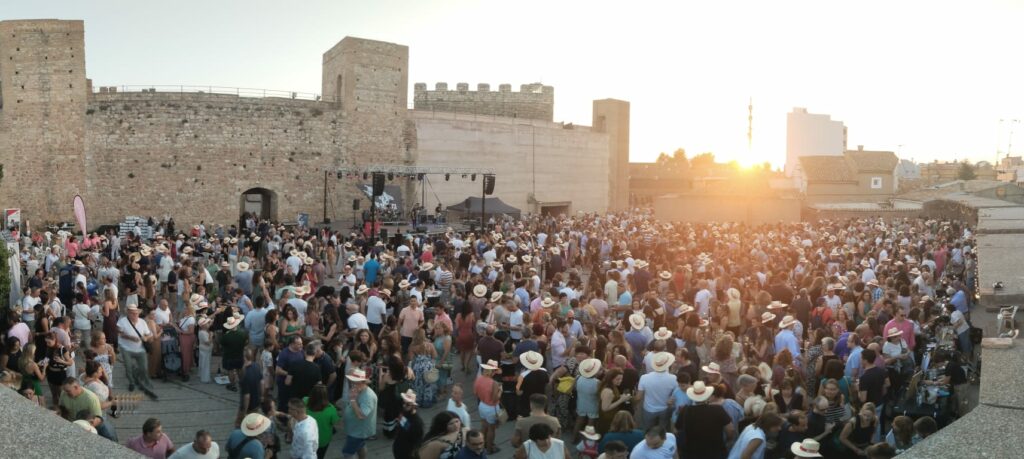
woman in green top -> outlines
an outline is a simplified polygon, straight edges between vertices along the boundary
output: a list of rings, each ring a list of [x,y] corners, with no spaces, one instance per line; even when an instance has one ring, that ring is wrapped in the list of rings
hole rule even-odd
[[[322,384],[316,384],[311,390],[310,395],[303,400],[306,404],[306,413],[315,420],[318,428],[318,442],[317,457],[321,459],[325,457],[328,448],[334,431],[334,427],[340,420],[337,410],[334,405],[329,402],[326,387]]]
[[[44,377],[43,372],[40,367],[34,360],[36,345],[30,342],[24,349],[18,363],[18,367],[23,377],[21,391],[29,390],[33,391],[40,406],[46,407],[44,393],[42,389],[41,382]]]
[[[281,324],[279,327],[281,337],[284,342],[288,342],[290,337],[294,335],[301,335],[302,328],[299,321],[297,310],[292,305],[286,305],[284,309],[284,316],[281,320]]]

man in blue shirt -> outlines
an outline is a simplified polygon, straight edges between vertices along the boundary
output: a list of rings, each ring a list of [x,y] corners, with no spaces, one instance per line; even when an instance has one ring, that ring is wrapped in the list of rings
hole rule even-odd
[[[368,260],[363,264],[364,275],[365,281],[368,286],[373,286],[376,280],[378,273],[380,269],[380,264],[376,259],[376,255],[373,253],[371,253]]]
[[[861,356],[863,349],[860,336],[855,333],[850,335],[849,340],[849,345],[851,352],[847,358],[844,371],[844,375],[853,378],[859,377],[861,368]]]
[[[801,354],[800,345],[799,341],[791,328],[797,323],[794,317],[786,315],[779,324],[780,330],[775,338],[775,348],[777,353],[784,349],[788,349],[792,355],[794,363],[799,362],[799,358]]]
[[[947,292],[948,294],[952,295],[950,302],[952,304],[957,308],[955,309],[967,315],[968,311],[968,307],[966,294],[964,290],[961,288],[948,287]]]
[[[260,458],[265,457],[265,442],[269,441],[273,434],[271,429],[272,423],[268,418],[258,413],[251,413],[244,418],[239,429],[234,430],[230,435],[226,444],[226,448],[230,457],[243,457]]]

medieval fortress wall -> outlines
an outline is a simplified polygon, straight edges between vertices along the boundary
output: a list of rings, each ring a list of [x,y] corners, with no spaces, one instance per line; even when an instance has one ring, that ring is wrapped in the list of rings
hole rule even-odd
[[[454,91],[428,91],[418,83],[414,92],[415,110],[408,107],[408,46],[348,37],[323,54],[322,99],[260,98],[198,92],[113,92],[108,88],[94,91],[85,71],[84,26],[81,20],[0,21],[0,161],[4,166],[4,179],[0,186],[0,206],[22,209],[25,217],[39,223],[71,220],[70,200],[77,193],[86,199],[91,225],[113,223],[128,215],[171,215],[182,224],[237,221],[244,191],[265,189],[273,198],[273,219],[294,220],[301,211],[317,222],[323,214],[324,176],[328,173],[328,217],[348,219],[360,179],[334,177],[336,167],[390,164],[495,168],[498,177],[495,195],[526,212],[536,212],[544,202],[569,203],[569,211],[607,211],[613,167],[622,151],[612,139],[620,134],[553,122],[553,90],[550,86],[523,85],[517,93],[504,86],[495,92],[483,86],[472,92],[461,85]],[[432,176],[426,205],[435,206],[434,190],[445,207],[480,193],[480,182]],[[407,206],[420,200],[420,183],[402,181]]]

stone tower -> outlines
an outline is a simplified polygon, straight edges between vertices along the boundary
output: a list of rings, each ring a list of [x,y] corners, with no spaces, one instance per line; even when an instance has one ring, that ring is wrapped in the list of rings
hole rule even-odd
[[[88,203],[84,152],[85,120],[88,92],[85,68],[83,21],[78,20],[17,20],[0,22],[0,161],[4,166],[4,179],[0,186],[0,206],[24,209],[25,217],[38,223],[73,220],[72,201],[75,194],[82,193]],[[47,190],[42,193],[24,193],[31,188]]]
[[[609,190],[608,211],[620,211],[629,208],[629,146],[630,106],[629,102],[613,99],[603,99],[593,101],[593,127],[596,131],[608,133],[609,149]]]

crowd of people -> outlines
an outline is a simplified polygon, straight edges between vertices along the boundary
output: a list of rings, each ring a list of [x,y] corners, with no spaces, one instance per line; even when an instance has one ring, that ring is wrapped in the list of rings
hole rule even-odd
[[[969,324],[976,288],[976,260],[972,230],[958,221],[868,219],[763,225],[666,223],[643,212],[493,220],[482,230],[396,235],[388,240],[324,229],[285,227],[249,218],[229,227],[197,225],[180,232],[161,224],[147,240],[137,231],[77,236],[64,232],[19,234],[25,279],[22,300],[4,312],[3,384],[88,430],[118,442],[110,419],[118,415],[120,394],[139,393],[157,401],[153,378],[216,381],[240,397],[235,430],[220,446],[207,431],[198,431],[192,443],[176,449],[155,417],[124,445],[149,457],[270,457],[287,447],[292,457],[325,457],[331,442],[343,442],[342,456],[365,458],[367,442],[391,440],[394,457],[430,459],[482,458],[499,452],[498,425],[513,422],[510,444],[514,458],[678,458],[891,457],[904,451],[969,409],[964,392],[974,373],[976,331]],[[426,423],[418,412],[441,403],[446,407]],[[114,365],[124,365],[126,381],[114,381]]]

